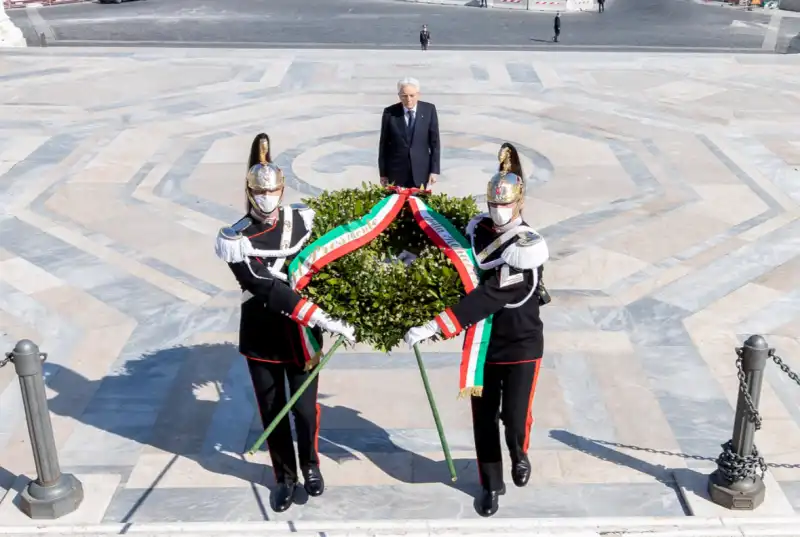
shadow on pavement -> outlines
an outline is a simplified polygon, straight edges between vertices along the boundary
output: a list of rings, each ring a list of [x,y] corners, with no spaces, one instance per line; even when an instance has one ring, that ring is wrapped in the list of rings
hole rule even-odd
[[[46,385],[56,394],[48,401],[52,414],[70,418],[99,430],[174,455],[121,522],[128,522],[181,456],[193,461],[209,472],[231,476],[250,483],[265,520],[269,518],[254,484],[272,485],[271,468],[245,460],[241,454],[250,448],[248,435],[256,413],[249,376],[244,362],[235,345],[229,343],[176,347],[155,351],[127,361],[118,370],[98,380],[91,380],[67,367],[48,362],[44,364]],[[475,492],[477,479],[463,479],[451,484],[445,463],[429,459],[396,445],[384,429],[361,416],[357,410],[341,406],[321,405],[320,453],[337,462],[364,456],[388,475],[404,483],[443,483],[465,492]],[[460,476],[477,476],[474,459],[454,460]],[[296,503],[303,504],[308,498],[302,487],[298,487]],[[0,485],[16,477],[0,469]],[[108,453],[115,449],[113,436],[104,435],[102,442],[109,442]],[[396,463],[397,459],[408,461],[409,455],[413,471]],[[83,464],[109,464],[99,455],[98,460]],[[406,454],[406,457],[385,457],[386,453]],[[242,360],[241,368],[233,367],[235,360]],[[325,474],[325,465],[332,462],[323,460],[321,469]]]
[[[453,459],[459,481],[453,483],[445,462],[430,459],[397,445],[386,431],[374,423],[362,417],[360,411],[341,406],[329,406],[321,404],[321,417],[323,428],[320,434],[320,452],[337,462],[356,459],[362,454],[376,466],[389,476],[402,483],[427,484],[440,483],[468,493],[474,492],[477,485],[477,469],[475,459]],[[337,424],[347,424],[345,430],[353,433],[348,435],[336,435]],[[439,443],[425,451],[441,450]],[[404,455],[390,460],[389,454]],[[325,399],[325,395],[321,393],[319,399]]]
[[[163,349],[126,361],[120,370],[97,380],[91,380],[67,367],[48,362],[44,364],[46,385],[57,394],[49,400],[49,408],[52,414],[71,418],[85,425],[174,455],[135,505],[121,522],[127,522],[181,456],[194,461],[207,471],[231,476],[249,483],[261,483],[265,467],[228,453],[242,453],[241,442],[234,445],[228,435],[206,438],[212,417],[221,402],[234,395],[226,377],[233,360],[242,359],[235,346],[228,344],[213,344]],[[217,392],[217,399],[200,400],[196,394],[210,389]],[[254,489],[254,494],[266,519],[266,511]],[[90,393],[89,405],[79,404]],[[253,413],[239,415],[243,419],[252,419]]]
[[[4,497],[11,489],[18,477],[18,476],[9,471],[1,465],[0,468],[0,501],[2,501]]]
[[[677,456],[681,458],[690,458],[698,460],[709,460],[708,458],[661,451],[614,443],[595,440],[563,430],[550,430],[550,437],[574,449],[592,456],[600,460],[609,462],[632,469],[652,477],[658,482],[673,490],[680,497],[676,480],[678,476],[691,474],[695,477],[701,477],[700,472],[686,468],[668,468],[662,465],[653,464],[613,449],[604,444],[612,445],[624,449],[629,449],[647,452]],[[681,482],[691,486],[694,482],[706,483],[705,477],[700,479],[681,479]],[[705,490],[698,490],[692,489],[691,491],[701,496],[705,494]]]

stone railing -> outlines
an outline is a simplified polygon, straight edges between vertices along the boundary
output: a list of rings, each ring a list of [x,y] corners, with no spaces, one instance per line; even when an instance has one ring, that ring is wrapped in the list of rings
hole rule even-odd
[[[21,31],[9,18],[5,12],[5,1],[0,2],[0,47],[23,47],[27,46],[26,41]]]

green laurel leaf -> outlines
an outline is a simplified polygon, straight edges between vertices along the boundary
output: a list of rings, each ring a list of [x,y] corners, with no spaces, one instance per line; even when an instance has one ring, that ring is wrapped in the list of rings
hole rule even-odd
[[[391,225],[370,243],[324,267],[301,293],[330,314],[355,326],[357,339],[385,353],[397,346],[408,329],[427,322],[444,309],[458,301],[464,294],[464,289],[455,267],[421,230],[406,205]],[[314,198],[307,198],[302,201],[315,211],[315,226],[309,243],[335,228],[362,217],[389,192],[380,186],[363,184],[361,188],[326,191]],[[463,234],[470,219],[480,212],[473,197],[459,198],[441,194],[423,196],[426,204],[445,217]],[[408,266],[395,258],[405,250],[419,257]]]

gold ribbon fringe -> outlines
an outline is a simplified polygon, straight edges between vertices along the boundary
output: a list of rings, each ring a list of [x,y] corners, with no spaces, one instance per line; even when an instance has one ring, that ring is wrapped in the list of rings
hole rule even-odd
[[[458,396],[459,399],[467,397],[482,397],[483,393],[483,387],[469,387],[461,390]]]
[[[304,367],[304,371],[309,372],[319,364],[321,359],[322,351],[319,351],[307,361]]]

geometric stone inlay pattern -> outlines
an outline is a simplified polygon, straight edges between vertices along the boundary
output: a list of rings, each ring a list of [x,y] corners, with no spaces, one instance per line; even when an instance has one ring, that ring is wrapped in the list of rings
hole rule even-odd
[[[427,346],[424,354],[461,479],[450,485],[413,356],[402,348],[387,357],[362,346],[337,354],[321,377],[323,470],[328,484],[327,494],[278,516],[265,507],[272,478],[266,453],[240,455],[259,433],[247,371],[235,348],[239,298],[234,279],[212,250],[216,230],[240,217],[246,155],[254,133],[267,131],[288,181],[287,201],[375,179],[380,109],[395,100],[395,80],[407,74],[421,79],[424,98],[438,104],[443,144],[440,192],[481,195],[501,142],[508,140],[520,147],[528,182],[525,216],[548,240],[552,256],[544,275],[555,300],[543,310],[547,351],[535,403],[531,450],[534,476],[526,489],[510,488],[498,516],[682,515],[671,471],[707,467],[731,433],[736,390],[734,347],[752,332],[763,333],[794,369],[800,369],[800,129],[798,57],[652,54],[470,52],[340,51],[34,49],[3,54],[0,101],[0,343],[5,351],[23,336],[36,340],[50,356],[45,368],[55,435],[63,467],[92,483],[97,507],[80,515],[82,522],[127,521],[470,517],[477,484],[468,402],[456,400],[459,340]],[[785,495],[800,509],[800,389],[770,365],[761,399],[765,426],[756,439]],[[17,382],[10,366],[0,370],[0,496],[34,472]],[[0,505],[0,519],[18,524],[11,514],[13,492]]]

